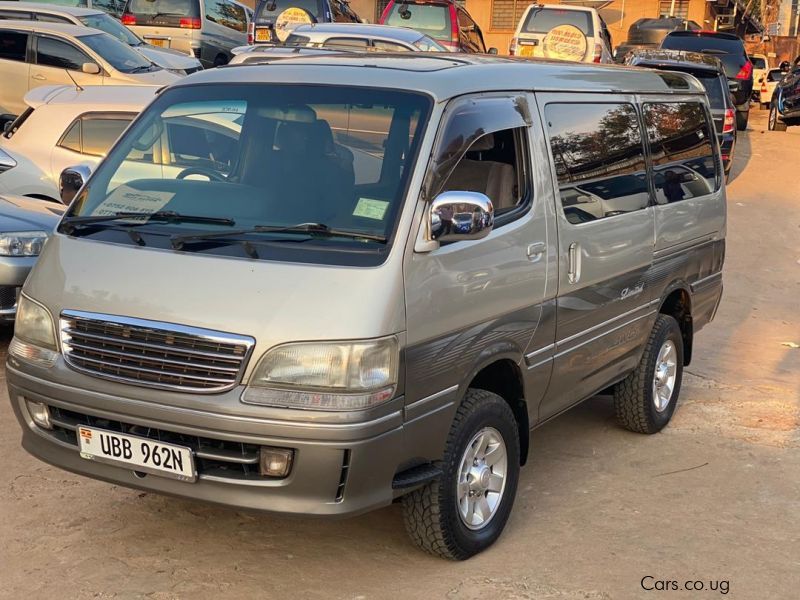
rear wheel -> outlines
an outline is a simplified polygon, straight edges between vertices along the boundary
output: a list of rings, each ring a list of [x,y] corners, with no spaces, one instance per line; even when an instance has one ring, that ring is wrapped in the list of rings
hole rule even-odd
[[[625,379],[614,387],[614,405],[618,422],[624,427],[634,432],[651,434],[660,431],[670,420],[675,410],[682,380],[683,362],[683,340],[677,321],[671,316],[660,314],[657,318],[637,368]]]
[[[737,130],[742,131],[746,130],[747,128],[749,117],[749,111],[742,111],[744,112],[736,111],[736,122]]]
[[[770,110],[768,118],[768,129],[772,131],[786,131],[787,125],[779,119],[778,113],[777,104],[773,102],[770,107]]]
[[[458,410],[450,431],[442,463],[442,476],[437,480],[403,497],[404,520],[407,532],[418,547],[434,555],[454,560],[464,560],[489,547],[502,533],[512,508],[518,481],[520,465],[519,435],[516,421],[508,404],[499,396],[487,391],[470,389]]]

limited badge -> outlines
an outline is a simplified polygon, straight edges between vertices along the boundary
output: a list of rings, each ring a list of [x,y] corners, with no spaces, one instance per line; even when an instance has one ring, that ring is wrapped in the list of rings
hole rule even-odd
[[[584,58],[587,50],[588,44],[586,37],[580,29],[573,25],[564,24],[556,27],[550,30],[544,38],[542,43],[544,57],[559,60],[582,61]]]

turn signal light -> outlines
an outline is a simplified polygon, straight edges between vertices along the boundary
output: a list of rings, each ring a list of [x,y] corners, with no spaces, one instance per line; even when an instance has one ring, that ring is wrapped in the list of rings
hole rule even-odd
[[[188,17],[184,17],[180,19],[179,24],[180,28],[196,29],[197,30],[201,29],[201,19],[197,17],[190,18]]]
[[[254,33],[255,27],[254,23],[250,22],[248,25],[247,30],[247,44],[249,45],[253,45],[255,41]]]
[[[734,109],[726,109],[724,120],[723,129],[723,133],[730,133],[734,131],[735,125],[735,113]]]
[[[599,44],[595,44],[593,62],[596,63],[600,63],[602,59],[602,46]]]
[[[511,56],[515,56],[516,54],[518,44],[518,40],[515,36],[513,39],[512,37],[509,47],[509,55]]]
[[[135,25],[138,23],[134,14],[128,13],[124,13],[121,18],[121,23],[126,26]]]

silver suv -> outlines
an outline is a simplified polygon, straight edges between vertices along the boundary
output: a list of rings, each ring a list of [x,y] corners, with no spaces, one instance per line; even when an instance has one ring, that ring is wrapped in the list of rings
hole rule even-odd
[[[115,484],[254,509],[311,515],[355,515],[402,499],[407,529],[418,546],[438,556],[464,560],[497,540],[511,512],[532,429],[610,386],[620,425],[640,433],[655,433],[667,425],[677,406],[684,366],[691,360],[696,335],[713,317],[721,297],[726,222],[725,191],[717,141],[704,90],[690,75],[605,67],[408,53],[406,57],[353,55],[305,57],[199,72],[165,89],[120,138],[72,203],[25,285],[7,367],[8,392],[29,452],[52,464]]]

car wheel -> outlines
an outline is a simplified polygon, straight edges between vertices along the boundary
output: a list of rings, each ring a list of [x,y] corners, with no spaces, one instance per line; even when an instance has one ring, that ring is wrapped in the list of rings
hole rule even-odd
[[[778,118],[778,113],[777,104],[773,102],[770,107],[770,110],[768,118],[768,129],[771,131],[786,131],[787,125]]]
[[[484,390],[470,389],[459,407],[449,433],[441,466],[442,472],[440,478],[403,497],[403,510],[405,527],[413,542],[424,551],[450,560],[464,560],[488,548],[502,533],[512,508],[516,492],[520,466],[519,432],[515,418],[508,404],[498,395]]]
[[[675,410],[681,386],[683,366],[683,339],[677,322],[672,316],[660,314],[657,318],[638,365],[634,371],[614,387],[614,404],[617,420],[625,428],[638,433],[654,434],[664,428],[670,420]]]
[[[746,130],[749,118],[749,111],[742,112],[738,111],[736,113],[736,124],[737,130],[742,131]]]

